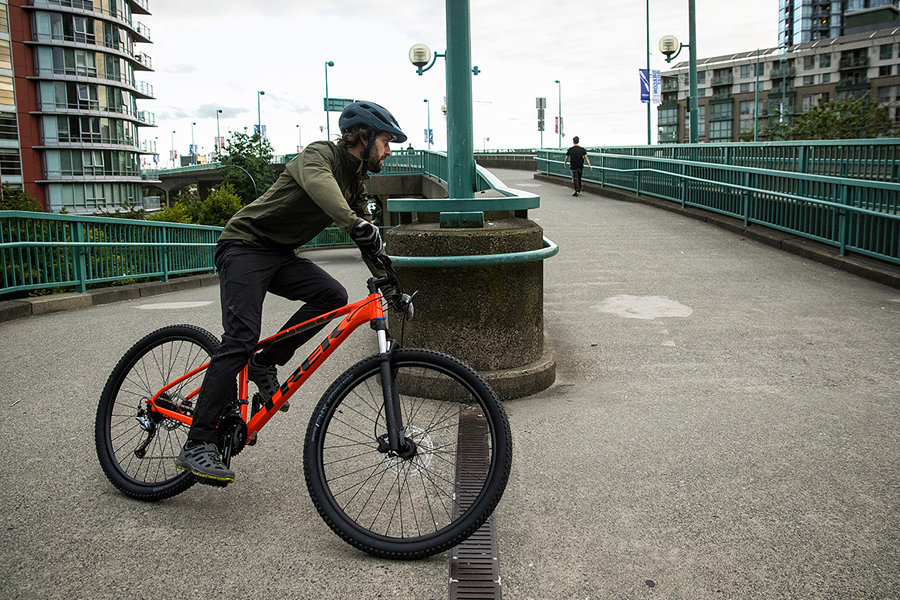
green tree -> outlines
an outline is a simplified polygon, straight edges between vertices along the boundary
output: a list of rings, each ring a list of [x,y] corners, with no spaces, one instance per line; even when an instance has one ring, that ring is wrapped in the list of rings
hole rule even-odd
[[[241,199],[235,192],[232,186],[226,183],[210,193],[206,199],[198,202],[199,207],[196,224],[209,225],[223,227],[230,218],[243,207],[243,203]]]
[[[275,172],[269,167],[273,157],[273,148],[270,142],[266,139],[261,140],[258,134],[249,135],[241,132],[233,132],[226,142],[226,146],[221,155],[220,162],[224,165],[234,165],[247,171],[236,168],[223,168],[225,182],[233,187],[234,192],[242,199],[243,203],[248,203],[256,199],[257,195],[261,195],[275,182]],[[249,172],[256,184],[256,194],[254,194],[254,187],[247,174]]]
[[[44,212],[44,209],[38,201],[23,190],[13,188],[7,184],[3,184],[1,189],[0,198],[0,210],[12,210],[38,212]]]
[[[188,206],[184,203],[176,200],[172,205],[164,208],[159,211],[147,215],[146,220],[155,221],[188,224],[194,223],[189,213]]]
[[[804,114],[799,116],[791,131],[791,138],[798,140],[825,140],[870,138],[893,135],[895,129],[886,106],[879,105],[868,93],[858,98],[850,96],[840,101],[821,102]]]
[[[240,197],[236,195],[233,188],[228,184],[224,184],[210,193],[207,198],[202,200],[187,194],[179,194],[171,206],[147,216],[147,220],[189,224],[209,225],[222,227],[243,205]]]
[[[770,117],[768,126],[764,133],[768,141],[781,141],[793,139],[792,134],[793,127],[789,115],[783,115],[779,109],[775,109]]]

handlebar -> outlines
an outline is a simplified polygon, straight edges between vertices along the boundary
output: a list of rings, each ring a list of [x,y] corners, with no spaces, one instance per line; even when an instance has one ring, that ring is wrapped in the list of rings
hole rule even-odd
[[[408,318],[412,318],[414,312],[412,300],[415,293],[411,296],[404,293],[400,279],[393,267],[390,258],[383,251],[375,255],[371,255],[367,256],[376,268],[385,272],[385,277],[371,278],[367,281],[370,293],[374,293],[382,288],[386,286],[392,286],[396,292],[390,296],[386,298],[390,307],[396,311],[402,313],[406,313]]]

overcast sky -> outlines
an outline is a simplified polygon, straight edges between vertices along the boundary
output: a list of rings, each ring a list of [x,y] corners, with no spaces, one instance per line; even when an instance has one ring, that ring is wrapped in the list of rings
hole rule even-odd
[[[445,94],[445,67],[443,59],[421,77],[407,59],[411,45],[422,42],[440,54],[446,50],[445,0],[320,1],[304,0],[218,0],[214,2],[185,2],[181,0],[150,0],[151,16],[133,16],[151,30],[152,43],[137,46],[151,57],[155,72],[138,72],[135,77],[154,86],[155,100],[138,101],[139,109],[154,113],[157,127],[141,129],[143,138],[156,139],[161,162],[167,160],[173,142],[180,155],[187,153],[192,133],[203,154],[213,149],[217,108],[223,111],[218,122],[223,136],[256,124],[258,90],[266,93],[260,98],[261,118],[277,155],[295,152],[298,145],[324,138],[325,62],[336,63],[327,70],[330,97],[372,100],[391,110],[415,147],[423,149],[429,104],[435,149],[446,148],[446,123],[440,108]],[[626,0],[470,0],[472,61],[482,72],[473,79],[474,146],[476,150],[540,147],[535,98],[548,98],[544,146],[556,147],[559,139],[553,128],[561,91],[566,147],[574,134],[587,146],[646,144],[648,112],[639,99],[638,69],[647,67],[645,1]],[[698,57],[704,57],[777,46],[778,0],[696,0]],[[688,0],[650,0],[651,69],[670,69],[658,49],[659,38],[669,33],[688,43]],[[336,135],[338,113],[331,114],[331,135]],[[688,59],[686,50],[676,61]]]

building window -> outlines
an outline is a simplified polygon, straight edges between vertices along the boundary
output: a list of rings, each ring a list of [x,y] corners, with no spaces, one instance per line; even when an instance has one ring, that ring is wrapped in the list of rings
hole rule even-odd
[[[17,125],[16,114],[12,112],[0,112],[0,139],[5,140],[18,140]]]
[[[15,102],[13,82],[13,77],[5,76],[0,75],[0,105],[5,105],[14,106]]]
[[[12,70],[11,55],[11,49],[9,40],[4,40],[0,39],[0,68],[5,69]]]
[[[0,148],[0,175],[5,176],[21,176],[22,172],[21,163],[18,149],[8,148]]]
[[[7,7],[6,1],[0,5],[0,33],[6,34],[10,34]]]
[[[698,71],[697,76],[698,84],[705,84],[706,80],[706,71]]]
[[[815,68],[815,56],[813,55],[804,56],[803,65],[804,70],[811,70]]]
[[[713,121],[720,120],[730,120],[732,117],[732,103],[720,103],[718,104],[712,104],[711,107],[710,119]]]
[[[671,109],[663,109],[659,111],[658,116],[658,125],[662,126],[667,125],[677,125],[677,108],[673,108]]]
[[[900,86],[894,85],[896,86],[882,86],[877,88],[877,98],[879,103],[886,104],[900,100]]]
[[[819,68],[829,68],[831,65],[831,54],[819,54]]]
[[[824,84],[829,83],[830,83],[830,73],[824,73],[820,75],[820,83]]]
[[[706,133],[706,106],[698,106],[698,137],[703,137]],[[690,111],[688,107],[685,107],[685,113],[684,121],[685,135],[689,140],[690,134]]]
[[[802,100],[801,109],[804,114],[812,108],[816,106],[821,102],[827,102],[829,99],[829,93],[820,93],[818,94],[809,94],[803,95]]]
[[[879,76],[890,76],[892,73],[893,65],[883,65],[879,66]]]
[[[893,55],[893,44],[884,44],[880,46],[880,60],[890,60]]]
[[[732,135],[731,136],[732,125],[731,121],[714,121],[710,123],[710,139],[714,140],[731,139]]]
[[[815,75],[810,75],[806,76],[803,76],[803,85],[814,85],[815,83]]]

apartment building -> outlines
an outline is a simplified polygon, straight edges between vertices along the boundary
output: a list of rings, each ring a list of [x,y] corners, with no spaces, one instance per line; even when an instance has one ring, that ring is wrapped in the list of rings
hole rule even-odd
[[[698,60],[698,139],[702,142],[740,141],[743,132],[745,139],[753,140],[754,127],[758,122],[759,140],[766,140],[768,128],[781,120],[789,122],[822,101],[841,100],[849,96],[861,97],[867,93],[889,108],[891,117],[900,125],[900,25],[831,38],[824,38],[784,48],[769,48]],[[689,95],[689,64],[683,61],[670,71],[663,72],[662,101],[658,110],[659,143],[685,143],[690,140]]]
[[[779,47],[784,48],[826,38],[835,38],[849,34],[853,25],[847,15],[861,11],[891,6],[897,7],[899,0],[779,0]]]
[[[0,180],[26,190],[52,212],[89,213],[142,204],[141,154],[156,154],[155,142],[140,141],[140,129],[155,126],[153,113],[138,109],[137,101],[153,99],[153,87],[137,79],[137,73],[152,71],[151,57],[137,50],[137,45],[151,43],[149,28],[134,19],[134,15],[150,15],[148,0],[0,0]]]

